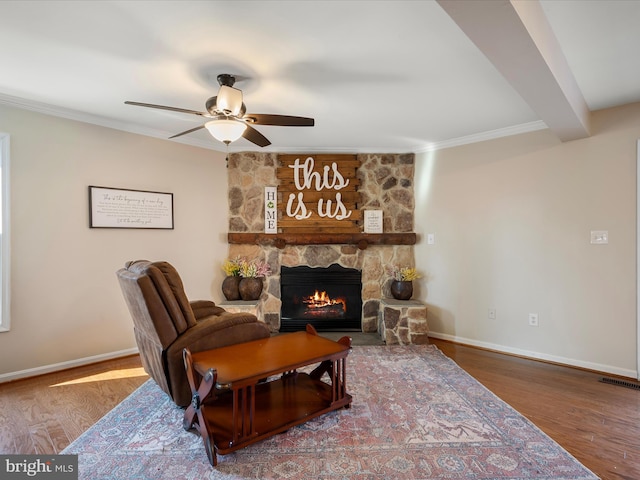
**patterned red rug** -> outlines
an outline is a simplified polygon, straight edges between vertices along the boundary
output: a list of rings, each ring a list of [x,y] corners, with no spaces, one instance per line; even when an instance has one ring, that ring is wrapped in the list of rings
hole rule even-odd
[[[311,480],[418,479],[482,479],[573,480],[598,478],[529,421],[486,389],[433,346],[355,346],[347,360],[347,389],[354,399],[351,408],[333,412],[269,439],[228,455],[218,457],[218,467],[209,465],[200,437],[182,429],[182,411],[151,381],[147,382],[62,452],[79,454],[80,479],[110,479],[307,479]]]

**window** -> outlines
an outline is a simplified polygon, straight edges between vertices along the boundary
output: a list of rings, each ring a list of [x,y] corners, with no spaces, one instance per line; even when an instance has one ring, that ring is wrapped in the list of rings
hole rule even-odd
[[[0,332],[9,330],[10,324],[10,287],[9,277],[10,273],[9,250],[9,152],[9,135],[0,132]]]

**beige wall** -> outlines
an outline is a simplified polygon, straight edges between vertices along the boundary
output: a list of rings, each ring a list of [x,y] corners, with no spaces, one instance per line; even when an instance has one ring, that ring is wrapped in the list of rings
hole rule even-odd
[[[11,331],[0,333],[0,380],[14,377],[13,373],[47,366],[135,349],[131,322],[114,272],[130,259],[143,258],[152,260],[165,259],[174,264],[181,274],[189,297],[220,300],[221,263],[226,255],[227,191],[224,154],[212,151],[8,107],[0,106],[0,131],[10,134],[11,186]],[[88,184],[174,193],[175,230],[89,229],[88,224]]]
[[[426,275],[416,287],[417,296],[429,304],[429,328],[436,335],[478,345],[634,376],[636,368],[635,247],[636,141],[640,134],[640,104],[594,113],[592,138],[561,144],[546,130],[418,155],[416,162],[416,230],[421,239],[415,250],[417,264]],[[221,262],[226,256],[226,214],[227,190],[224,154],[21,110],[0,106],[0,131],[11,134],[11,253],[12,331],[0,334],[0,380],[62,364],[129,351],[135,347],[130,321],[114,273],[127,260],[134,258],[167,259],[178,267],[190,297],[220,300]],[[172,231],[88,229],[87,185],[96,185],[174,192],[176,229]],[[609,246],[589,245],[589,230],[609,230]],[[534,328],[527,325],[528,312],[538,312],[541,326]],[[425,233],[436,233],[436,245],[425,245]],[[497,319],[487,319],[488,308],[496,308]]]
[[[429,329],[439,337],[630,376],[636,376],[636,146],[640,133],[640,103],[593,113],[593,136],[562,144],[546,130],[418,155],[416,166],[416,225],[422,240],[416,248],[416,262],[428,275],[420,281],[420,297],[429,304]],[[590,230],[609,230],[609,245],[590,245]],[[528,313],[539,313],[538,328],[528,326]],[[436,245],[425,245],[426,233],[436,233]],[[487,318],[489,308],[496,308],[496,320]]]

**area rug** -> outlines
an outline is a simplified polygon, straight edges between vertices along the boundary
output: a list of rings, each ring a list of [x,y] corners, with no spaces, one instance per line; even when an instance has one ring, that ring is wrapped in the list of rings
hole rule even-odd
[[[416,346],[355,346],[347,360],[347,390],[354,397],[351,408],[332,412],[271,438],[228,455],[218,456],[218,467],[209,464],[200,436],[182,429],[182,412],[150,379],[62,452],[79,455],[79,471],[81,479],[150,479],[307,479],[311,480],[430,479],[474,479],[582,480],[598,478],[528,420],[481,385],[433,345]]]

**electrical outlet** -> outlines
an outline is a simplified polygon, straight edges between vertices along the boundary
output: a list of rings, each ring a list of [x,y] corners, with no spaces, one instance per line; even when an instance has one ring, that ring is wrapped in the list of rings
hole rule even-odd
[[[494,308],[490,308],[488,311],[488,318],[491,319],[496,319],[496,309]]]
[[[608,231],[591,231],[591,244],[608,244]]]
[[[539,325],[538,313],[529,313],[528,322],[530,327],[531,326],[538,327]]]

